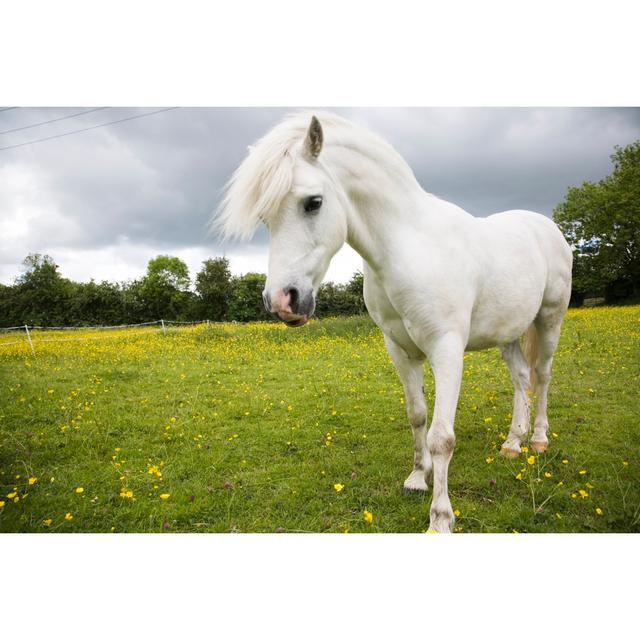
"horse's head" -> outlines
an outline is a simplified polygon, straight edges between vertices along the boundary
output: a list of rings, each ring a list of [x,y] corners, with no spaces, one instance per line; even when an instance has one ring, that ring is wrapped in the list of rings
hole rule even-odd
[[[315,295],[332,258],[345,242],[347,233],[345,198],[322,161],[323,131],[319,120],[314,116],[305,120],[302,130],[299,117],[274,129],[253,148],[232,179],[223,208],[220,224],[227,233],[248,237],[260,221],[266,224],[270,237],[268,275],[263,295],[265,308],[290,326],[303,326],[313,314],[315,307]]]
[[[328,268],[331,259],[344,243],[346,238],[346,218],[331,179],[319,158],[323,144],[323,132],[319,120],[313,115],[305,137],[298,149],[294,150],[293,167],[291,188],[282,200],[279,211],[268,223],[270,235],[269,263],[268,276],[263,296],[266,309],[291,326],[303,326],[315,310],[315,294]]]

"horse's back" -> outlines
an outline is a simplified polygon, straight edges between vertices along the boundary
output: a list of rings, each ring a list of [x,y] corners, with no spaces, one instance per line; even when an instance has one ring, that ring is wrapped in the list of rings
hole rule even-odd
[[[513,210],[494,214],[486,219],[501,228],[515,230],[526,235],[529,243],[535,245],[538,253],[543,257],[546,268],[546,276],[542,304],[564,306],[568,305],[571,287],[572,255],[571,249],[559,228],[550,218],[535,212],[524,210]]]

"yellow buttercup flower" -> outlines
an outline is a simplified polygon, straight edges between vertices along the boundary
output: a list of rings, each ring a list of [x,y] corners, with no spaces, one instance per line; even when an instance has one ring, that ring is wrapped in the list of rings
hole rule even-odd
[[[124,498],[132,498],[133,496],[133,491],[125,488],[122,488],[119,495]]]
[[[45,526],[49,526],[51,525],[53,521],[52,518],[48,518],[42,521]]]
[[[84,492],[84,488],[82,487],[78,487],[75,489],[75,493],[78,494],[80,494]]]
[[[532,455],[527,458],[527,462],[529,465],[533,465],[535,462],[535,457]]]
[[[37,477],[31,477],[28,479],[28,483],[30,486],[36,483],[37,481]]]
[[[370,511],[366,510],[364,510],[363,515],[363,517],[366,523],[371,524],[373,521],[373,515]]]
[[[336,492],[340,492],[344,489],[344,485],[340,484],[341,483],[337,483],[333,485]]]
[[[599,507],[597,507],[596,510],[596,514],[600,516],[604,515],[603,514],[603,510]]]
[[[163,500],[168,500],[170,496],[170,494],[168,493],[162,493],[164,494],[160,494],[160,499]]]
[[[70,513],[66,513],[65,518],[66,521],[71,521],[73,519],[73,515]]]

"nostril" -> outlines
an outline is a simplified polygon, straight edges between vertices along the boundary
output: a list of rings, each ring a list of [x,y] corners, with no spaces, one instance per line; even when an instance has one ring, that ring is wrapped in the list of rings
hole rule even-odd
[[[291,287],[284,290],[285,294],[289,294],[289,305],[292,313],[298,313],[299,299],[299,292],[295,287]]]

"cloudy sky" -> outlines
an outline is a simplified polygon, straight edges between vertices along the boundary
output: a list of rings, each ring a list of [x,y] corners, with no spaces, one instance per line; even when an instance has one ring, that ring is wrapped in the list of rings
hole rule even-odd
[[[142,276],[149,259],[161,253],[180,256],[188,264],[193,276],[204,259],[223,254],[229,257],[233,273],[267,270],[267,236],[261,231],[251,243],[221,245],[207,233],[207,223],[219,200],[223,186],[245,155],[247,147],[293,108],[180,108],[23,146],[16,145],[154,111],[159,108],[106,108],[88,113],[89,108],[13,108],[0,110],[0,282],[8,284],[21,272],[21,262],[28,253],[39,252],[53,256],[65,276],[82,282],[90,279],[120,281]],[[607,176],[611,167],[609,157],[615,145],[624,145],[640,138],[640,109],[584,108],[347,108],[333,110],[374,130],[390,141],[407,160],[424,189],[459,205],[478,217],[510,208],[526,208],[549,215],[570,186]],[[346,282],[362,260],[347,247],[335,257],[326,279]],[[60,118],[64,119],[34,127],[29,126]]]

